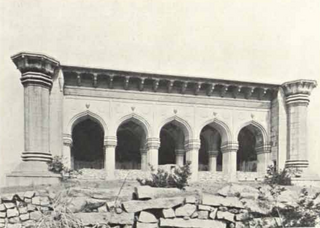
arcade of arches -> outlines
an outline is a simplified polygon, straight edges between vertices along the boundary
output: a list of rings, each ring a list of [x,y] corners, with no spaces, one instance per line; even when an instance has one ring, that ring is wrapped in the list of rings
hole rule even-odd
[[[148,170],[150,165],[156,168],[160,165],[170,164],[181,165],[191,161],[192,180],[196,180],[199,171],[221,172],[230,179],[238,177],[237,171],[246,172],[265,173],[267,166],[271,163],[276,164],[278,169],[286,167],[300,168],[305,170],[309,167],[307,143],[307,113],[311,92],[317,85],[317,81],[303,79],[277,84],[227,80],[210,77],[205,78],[123,71],[106,69],[63,65],[58,61],[45,55],[29,53],[19,53],[11,58],[20,72],[24,91],[24,149],[21,163],[16,170],[7,176],[8,184],[55,183],[60,178],[47,171],[47,162],[51,161],[53,156],[62,156],[66,167],[77,169],[86,168],[105,169],[108,177],[113,178],[116,169],[135,169]]]

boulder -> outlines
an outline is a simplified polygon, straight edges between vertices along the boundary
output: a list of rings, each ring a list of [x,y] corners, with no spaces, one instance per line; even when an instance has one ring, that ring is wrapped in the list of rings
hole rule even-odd
[[[133,200],[125,202],[122,203],[123,207],[127,213],[133,213],[149,209],[159,209],[170,208],[183,204],[184,200],[184,197],[172,197],[170,198],[162,198],[144,201]]]
[[[216,215],[218,210],[216,207],[214,210],[210,212],[209,217],[211,219],[215,219],[216,217]]]
[[[30,219],[33,220],[37,221],[37,220],[41,219],[42,215],[43,214],[39,211],[33,211],[35,212],[31,212],[30,215]]]
[[[224,197],[215,195],[207,194],[203,194],[202,200],[202,204],[207,205],[219,207],[218,206],[232,207],[237,208],[244,208],[244,207],[240,200],[236,197]]]
[[[110,212],[105,215],[107,215],[106,218],[109,222],[111,224],[129,225],[133,225],[134,223],[134,213],[128,213],[124,212],[120,214],[116,214],[112,212]],[[91,212],[90,214],[92,214]]]
[[[33,191],[28,191],[24,193],[24,198],[29,198],[30,199],[35,196],[35,192]]]
[[[28,212],[28,208],[26,207],[19,207],[18,210],[20,214],[26,214]]]
[[[158,224],[156,223],[145,223],[137,222],[136,224],[136,228],[158,228]]]
[[[218,228],[226,228],[226,223],[222,222],[223,221],[212,220],[208,220],[192,219],[186,220],[182,218],[168,219],[161,218],[160,221],[160,226],[163,227],[173,227],[192,228],[213,228],[211,227]]]
[[[71,212],[76,213],[81,212],[85,210],[86,204],[87,202],[86,197],[75,197],[75,199],[74,197],[70,203],[69,202],[68,208]]]
[[[139,216],[139,222],[144,223],[158,223],[158,221],[156,217],[152,213],[145,211],[141,211],[140,215]]]
[[[21,221],[25,221],[29,219],[30,217],[31,216],[27,213],[28,214],[20,214],[20,216],[19,216]]]
[[[102,206],[98,208],[98,212],[101,213],[108,212],[106,205],[105,205],[103,206]]]
[[[213,210],[212,209],[212,207],[207,205],[200,204],[199,206],[198,204],[198,210],[209,211]]]
[[[0,204],[0,211],[5,211],[6,209],[5,205],[4,204]]]
[[[243,199],[241,200],[244,204],[246,209],[250,211],[251,212],[260,214],[265,215],[271,213],[272,209],[272,204],[269,203],[271,202],[258,200],[247,199]]]
[[[105,200],[101,200],[97,199],[88,198],[87,197],[86,202],[85,208],[91,210],[97,209],[102,206],[106,205],[106,201]]]
[[[6,218],[6,212],[0,212],[0,218]]]
[[[171,208],[167,209],[163,209],[162,211],[162,214],[164,218],[175,218],[175,213],[173,209]]]
[[[19,213],[17,209],[15,208],[11,209],[8,209],[7,212],[7,217],[10,218],[14,217],[19,216]]]
[[[176,218],[177,217],[190,217],[196,210],[196,205],[192,204],[186,204],[182,206],[177,208],[175,211]]]
[[[8,203],[4,203],[5,208],[10,209],[14,208],[17,206],[13,203],[9,202]]]
[[[198,218],[199,214],[198,215],[198,211],[196,211],[189,217],[193,219],[195,218]]]
[[[197,200],[196,196],[192,196],[194,195],[190,196],[187,196],[185,200],[185,202],[190,204],[194,204],[198,203],[198,198]]]
[[[241,195],[243,197],[242,193],[243,194],[245,194],[248,196],[252,196],[257,197],[259,194],[259,190],[253,187],[245,185],[231,184],[229,185],[228,185],[219,190],[218,191],[217,193],[222,196],[227,197],[237,197]]]
[[[106,219],[106,215],[103,213],[77,213],[73,215],[78,219],[78,220],[82,222],[84,226],[95,225],[95,224],[99,224],[103,225],[103,224],[107,225],[108,224],[108,220]]]
[[[134,188],[134,192],[137,199],[149,199],[156,198],[162,196],[169,196],[180,195],[178,194],[182,191],[176,188],[156,188],[148,186],[139,186]]]
[[[226,211],[227,212],[218,211],[216,217],[218,218],[216,219],[231,221],[229,222],[234,222],[234,219],[235,215],[231,213]]]

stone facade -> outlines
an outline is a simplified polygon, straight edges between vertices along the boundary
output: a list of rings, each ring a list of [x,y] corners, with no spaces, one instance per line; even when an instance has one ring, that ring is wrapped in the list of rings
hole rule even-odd
[[[180,165],[187,161],[191,161],[192,171],[192,180],[198,180],[199,161],[206,160],[209,172],[217,172],[218,166],[222,166],[222,172],[231,180],[235,179],[239,165],[239,151],[253,150],[244,164],[256,164],[255,170],[262,175],[269,164],[276,163],[279,168],[283,168],[283,159],[288,167],[308,168],[307,160],[306,113],[310,94],[317,82],[309,80],[298,80],[281,85],[202,78],[163,75],[69,66],[64,66],[49,56],[26,53],[20,53],[11,58],[21,73],[21,81],[24,87],[25,111],[25,150],[22,154],[22,162],[18,169],[8,175],[8,185],[39,183],[43,180],[53,183],[57,182],[57,177],[46,171],[46,162],[51,160],[54,155],[63,156],[65,166],[73,169],[76,161],[75,140],[75,127],[87,120],[93,121],[102,129],[103,153],[100,159],[109,178],[114,178],[119,147],[119,129],[126,129],[139,138],[139,163],[142,170],[147,170],[149,164],[155,168],[159,165],[162,147],[161,136],[163,132],[171,136],[174,142],[175,164]],[[254,138],[250,146],[240,142],[241,135]],[[207,158],[202,160],[199,151],[205,151]],[[285,138],[288,130],[287,144],[281,140]],[[217,163],[221,155],[221,163]]]

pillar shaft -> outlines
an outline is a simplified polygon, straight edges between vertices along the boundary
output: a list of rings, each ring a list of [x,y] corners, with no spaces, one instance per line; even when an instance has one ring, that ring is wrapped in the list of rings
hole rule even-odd
[[[147,148],[148,152],[147,153],[147,157],[148,165],[149,165],[155,169],[159,168],[158,167],[158,152],[160,145],[160,139],[158,138],[150,138],[148,139],[147,140]]]
[[[208,151],[208,167],[210,172],[216,172],[217,161],[218,151],[216,150],[212,150]]]
[[[269,165],[273,164],[272,163],[271,159],[270,146],[266,145],[267,146],[261,146],[263,147],[256,148],[257,158],[257,172],[261,174],[265,174]]]
[[[222,166],[223,172],[226,177],[229,181],[233,181],[236,180],[237,164],[237,159],[238,143],[230,143],[221,147],[223,155],[223,162]]]
[[[287,156],[286,167],[303,168],[307,168],[309,164],[308,158],[307,137],[307,109],[309,102],[309,97],[313,88],[315,88],[317,84],[316,81],[308,80],[298,80],[294,81],[288,82],[282,85],[286,97],[287,113],[287,125],[288,137]]]
[[[53,59],[43,55],[25,53],[21,53],[12,57],[12,60],[20,71],[21,73],[21,82],[24,87],[24,142],[25,140],[24,150],[22,157],[23,161],[30,161],[47,162],[52,160],[49,146],[50,140],[49,117],[50,119],[50,102],[49,98],[54,76],[59,66],[59,62]]]
[[[105,154],[104,159],[105,157],[104,163],[104,167],[108,177],[108,179],[113,179],[114,177],[116,159],[115,158],[115,149],[117,145],[117,138],[115,137],[106,137],[104,140],[104,146]]]
[[[183,149],[176,149],[175,151],[176,161],[176,165],[181,166],[185,165],[184,164],[184,160],[185,150]]]
[[[72,160],[71,152],[72,148],[72,138],[67,136],[63,137],[63,153],[62,157],[64,166],[68,169],[73,169]]]
[[[187,162],[191,162],[191,171],[192,173],[190,179],[192,181],[197,181],[198,177],[199,157],[200,142],[201,141],[196,139],[191,141],[187,144],[187,148],[186,159]]]
[[[148,162],[147,151],[146,149],[142,149],[140,150],[141,156],[141,170],[143,171],[147,171],[148,169]]]

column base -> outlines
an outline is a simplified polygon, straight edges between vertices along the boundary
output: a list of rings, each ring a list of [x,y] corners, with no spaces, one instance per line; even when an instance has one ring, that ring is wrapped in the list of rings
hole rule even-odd
[[[22,186],[43,185],[52,185],[59,184],[61,180],[61,175],[48,171],[48,165],[44,162],[30,161],[26,161],[28,162],[21,162],[15,170],[6,176],[6,185],[9,186]]]
[[[292,168],[303,169],[303,170],[307,168],[308,168],[309,164],[308,160],[287,160],[285,164],[285,167],[288,168]]]

